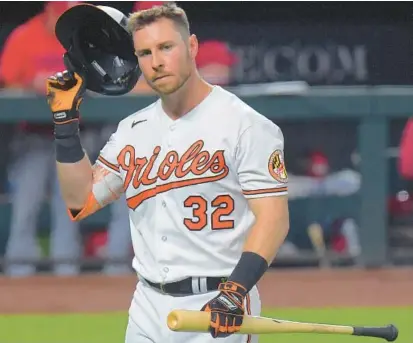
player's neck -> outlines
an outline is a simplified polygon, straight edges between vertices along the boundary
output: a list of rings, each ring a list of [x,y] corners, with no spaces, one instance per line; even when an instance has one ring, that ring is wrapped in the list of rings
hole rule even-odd
[[[177,91],[175,93],[168,96],[162,97],[162,106],[165,112],[171,119],[175,120],[180,118],[189,112],[202,102],[210,93],[212,89],[212,86],[203,80],[197,75],[193,77],[190,77],[184,86],[183,86]]]

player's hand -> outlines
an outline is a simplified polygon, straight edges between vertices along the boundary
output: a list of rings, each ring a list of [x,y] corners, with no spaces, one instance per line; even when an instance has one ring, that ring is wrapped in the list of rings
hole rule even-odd
[[[86,82],[78,73],[70,73],[68,70],[56,73],[55,75],[49,77],[46,82],[47,92],[47,101],[53,114],[53,120],[55,124],[63,124],[79,120],[79,109],[86,87]]]
[[[226,337],[234,333],[239,331],[242,324],[245,311],[244,306],[244,299],[246,295],[246,289],[240,285],[229,281],[224,283],[220,284],[219,288],[220,292],[216,297],[203,306],[202,311],[211,312],[211,318],[209,330],[213,338],[222,337]]]

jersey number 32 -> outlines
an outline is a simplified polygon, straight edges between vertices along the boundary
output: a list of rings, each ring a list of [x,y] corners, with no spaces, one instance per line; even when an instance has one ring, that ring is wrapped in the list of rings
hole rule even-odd
[[[229,195],[219,195],[208,204],[207,200],[200,196],[189,196],[184,202],[184,206],[188,208],[192,208],[192,218],[185,218],[184,223],[187,228],[192,231],[199,231],[205,228],[210,222],[211,230],[234,229],[234,220],[226,219],[223,217],[230,215],[234,209],[234,199]],[[208,207],[209,205],[216,209],[208,217]]]

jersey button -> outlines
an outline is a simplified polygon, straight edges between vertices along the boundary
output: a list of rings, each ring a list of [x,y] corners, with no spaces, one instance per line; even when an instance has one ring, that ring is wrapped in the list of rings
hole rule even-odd
[[[173,124],[170,126],[170,130],[173,131],[175,130],[175,124]]]
[[[162,241],[165,241],[163,242],[167,241],[167,237],[166,236],[162,236]]]
[[[162,201],[162,206],[165,207],[166,207],[166,202],[164,201]]]
[[[168,267],[164,267],[163,270],[166,274],[167,273],[169,272],[169,268]]]

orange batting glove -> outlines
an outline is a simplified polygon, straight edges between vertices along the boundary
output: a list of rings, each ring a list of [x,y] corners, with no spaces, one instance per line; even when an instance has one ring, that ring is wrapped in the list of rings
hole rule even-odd
[[[242,285],[229,281],[221,284],[218,289],[220,292],[217,296],[208,302],[201,310],[211,313],[211,317],[209,331],[213,338],[222,337],[226,337],[234,333],[239,331],[243,322],[243,318],[245,311],[243,304],[247,291]]]
[[[47,93],[47,102],[53,114],[53,119],[56,129],[62,124],[77,123],[79,122],[79,108],[82,101],[86,86],[84,79],[76,73],[71,73],[67,71],[60,72],[48,78],[46,83]]]

